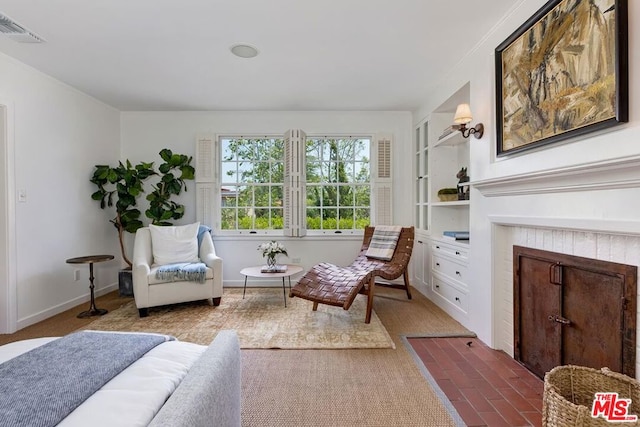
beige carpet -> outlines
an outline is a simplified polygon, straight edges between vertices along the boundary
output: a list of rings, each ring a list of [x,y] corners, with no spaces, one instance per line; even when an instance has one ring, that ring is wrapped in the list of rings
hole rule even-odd
[[[213,307],[204,302],[198,302],[151,308],[147,318],[139,318],[138,312],[133,301],[91,323],[82,329],[155,332],[174,335],[177,339],[206,345],[211,342],[220,329],[235,329],[239,336],[241,347],[245,349],[330,349],[395,348],[395,344],[374,312],[370,324],[364,324],[366,296],[360,294],[348,312],[338,307],[320,305],[317,312],[312,311],[312,303],[299,298],[288,299],[285,309],[282,288],[260,288],[248,289],[243,300],[241,288],[225,288],[220,306]]]

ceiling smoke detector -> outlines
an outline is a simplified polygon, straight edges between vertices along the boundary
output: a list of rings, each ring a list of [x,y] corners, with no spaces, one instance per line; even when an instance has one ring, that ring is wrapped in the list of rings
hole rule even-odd
[[[43,43],[45,40],[31,31],[25,28],[4,14],[0,13],[0,33],[5,35],[15,41],[22,43]]]
[[[250,45],[246,44],[235,44],[230,47],[230,51],[235,55],[242,58],[252,58],[258,55],[258,50],[254,47]]]

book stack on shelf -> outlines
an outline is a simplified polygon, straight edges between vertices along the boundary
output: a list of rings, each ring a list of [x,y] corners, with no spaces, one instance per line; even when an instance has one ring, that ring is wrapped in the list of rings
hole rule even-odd
[[[275,265],[271,266],[267,265],[263,265],[261,268],[261,272],[264,273],[283,273],[287,271],[287,265],[285,264],[283,265]]]
[[[459,241],[469,241],[469,232],[467,231],[443,231],[443,238],[450,240]]]
[[[438,138],[438,140],[440,140],[446,137],[451,134],[460,130],[460,125],[454,125],[451,125],[444,129],[441,134]]]

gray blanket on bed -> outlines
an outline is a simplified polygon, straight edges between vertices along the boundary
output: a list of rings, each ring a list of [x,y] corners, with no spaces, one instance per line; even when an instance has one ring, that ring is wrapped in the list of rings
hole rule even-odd
[[[154,347],[173,338],[168,336],[151,334],[133,334],[85,331],[71,334],[32,350],[0,364],[0,424],[6,427],[46,427],[56,425],[85,400],[123,370]]]

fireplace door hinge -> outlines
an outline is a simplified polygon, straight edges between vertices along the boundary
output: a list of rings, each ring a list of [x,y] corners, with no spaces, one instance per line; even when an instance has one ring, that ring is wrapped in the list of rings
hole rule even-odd
[[[551,284],[559,285],[563,285],[562,269],[563,271],[562,264],[559,262],[556,263],[549,266],[549,280]]]

